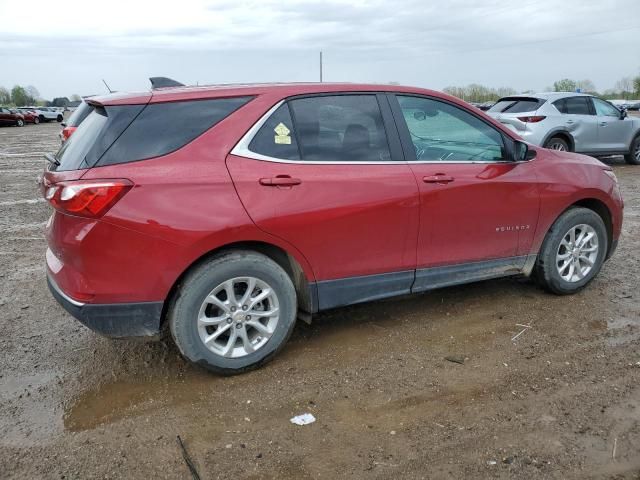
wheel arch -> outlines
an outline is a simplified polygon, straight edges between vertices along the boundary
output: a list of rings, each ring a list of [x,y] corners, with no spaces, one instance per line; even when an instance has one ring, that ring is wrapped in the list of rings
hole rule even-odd
[[[540,145],[544,147],[549,140],[554,137],[559,137],[565,140],[569,144],[570,152],[575,152],[575,140],[571,133],[566,130],[562,129],[554,129],[549,132],[544,138]]]
[[[303,312],[302,317],[306,320],[313,313],[317,311],[317,296],[315,290],[315,282],[308,280],[302,267],[295,257],[281,247],[267,242],[250,240],[252,241],[237,241],[220,246],[203,254],[188,265],[175,281],[171,287],[164,302],[161,318],[161,327],[166,326],[167,310],[176,299],[179,294],[182,283],[187,274],[212,258],[226,252],[241,250],[257,252],[266,256],[281,266],[290,277],[295,288],[298,304],[298,310]]]
[[[600,200],[595,198],[585,198],[574,203],[568,208],[581,207],[590,209],[599,215],[603,221],[607,232],[607,253],[605,258],[609,258],[613,245],[613,219],[612,214],[608,206]]]

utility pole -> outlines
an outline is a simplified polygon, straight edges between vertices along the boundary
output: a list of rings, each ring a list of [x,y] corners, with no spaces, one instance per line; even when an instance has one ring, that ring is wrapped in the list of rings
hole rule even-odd
[[[320,83],[324,82],[323,81],[323,55],[322,51],[320,51],[319,58],[319,67],[320,79]]]

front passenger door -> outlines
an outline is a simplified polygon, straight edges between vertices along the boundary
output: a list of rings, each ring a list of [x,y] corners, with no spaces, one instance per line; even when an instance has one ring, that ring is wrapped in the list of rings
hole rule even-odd
[[[591,97],[595,108],[598,124],[598,150],[609,152],[626,152],[630,143],[632,130],[632,122],[622,119],[620,111],[612,105],[598,98]]]
[[[502,133],[479,116],[456,105],[437,99],[419,96],[397,95],[391,98],[392,106],[409,163],[420,189],[420,214],[415,292],[463,280],[487,278],[514,269],[522,269],[529,253],[538,217],[539,201],[534,162],[515,162],[508,158]]]

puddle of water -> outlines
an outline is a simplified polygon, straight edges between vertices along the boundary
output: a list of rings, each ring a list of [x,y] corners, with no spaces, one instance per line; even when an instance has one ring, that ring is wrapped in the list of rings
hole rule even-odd
[[[180,379],[174,378],[157,379],[149,381],[122,381],[100,385],[96,388],[85,392],[75,399],[71,407],[66,410],[63,419],[65,431],[80,431],[92,429],[102,425],[112,423],[122,419],[135,416],[166,406],[176,406],[189,402],[193,402],[213,393],[218,382],[225,379],[213,376],[205,372],[196,371]]]

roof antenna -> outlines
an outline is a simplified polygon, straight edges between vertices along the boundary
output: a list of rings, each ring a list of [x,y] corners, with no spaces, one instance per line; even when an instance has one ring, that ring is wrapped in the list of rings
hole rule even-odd
[[[106,87],[109,92],[109,93],[113,93],[113,89],[112,91],[109,86],[103,78],[102,81]]]

